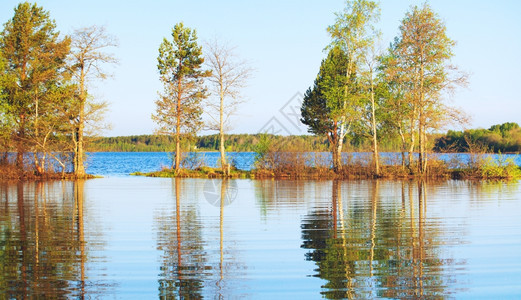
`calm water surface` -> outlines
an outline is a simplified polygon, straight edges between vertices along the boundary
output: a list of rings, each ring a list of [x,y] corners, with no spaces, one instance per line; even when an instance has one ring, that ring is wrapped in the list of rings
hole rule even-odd
[[[88,154],[87,169],[88,173],[106,176],[127,176],[131,173],[136,172],[150,172],[159,170],[163,167],[171,167],[172,161],[169,153],[161,152],[98,152]],[[228,160],[239,169],[246,170],[251,170],[253,166],[255,158],[255,152],[227,152]],[[449,163],[449,166],[455,166],[456,162],[464,164],[473,159],[471,155],[464,153],[448,153],[444,154],[430,154]],[[201,161],[206,165],[212,167],[217,167],[220,160],[220,153],[216,152],[198,152],[189,154]],[[331,159],[331,153],[319,152],[317,153],[309,153],[309,157],[308,164],[312,165],[317,161],[323,163]],[[366,162],[370,160],[371,153],[343,153],[343,157],[345,161],[357,161],[358,159]],[[399,164],[401,153],[380,153],[381,158],[383,163]],[[501,155],[489,154],[488,156],[494,159],[502,161],[508,159],[512,159],[517,165],[521,166],[521,156],[510,154]]]
[[[419,183],[414,181],[308,181],[173,179],[112,176],[86,181],[69,181],[14,183],[0,183],[0,299],[44,296],[48,298],[111,298],[128,299],[174,298],[195,299],[201,298],[294,299],[341,298],[364,299],[384,298],[397,299],[426,298],[521,299],[521,187],[519,183],[452,181]]]

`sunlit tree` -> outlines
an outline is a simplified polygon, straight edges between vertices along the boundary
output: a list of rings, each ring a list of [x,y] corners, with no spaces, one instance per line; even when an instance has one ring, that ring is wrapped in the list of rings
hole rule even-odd
[[[346,124],[346,119],[345,115],[339,113],[339,111],[346,112],[349,110],[350,114],[349,125],[355,120],[355,117],[359,115],[356,110],[358,106],[359,97],[355,95],[351,95],[349,106],[344,109],[344,91],[346,82],[350,82],[351,85],[356,85],[354,73],[350,79],[346,79],[345,74],[345,70],[348,63],[347,57],[339,47],[330,48],[327,58],[322,61],[319,72],[313,86],[305,92],[301,109],[302,123],[307,125],[310,133],[327,136],[333,158],[333,167],[337,172],[341,167],[341,154],[338,150],[342,148],[341,144],[347,130],[351,127],[349,126],[342,131],[342,126]]]
[[[466,76],[457,71],[456,67],[450,64],[450,59],[454,56],[453,49],[456,43],[447,36],[445,24],[427,3],[420,7],[415,6],[407,13],[400,26],[400,33],[396,40],[393,48],[394,68],[398,69],[401,76],[400,80],[408,93],[407,99],[411,102],[414,112],[417,116],[417,132],[419,144],[419,160],[418,169],[421,174],[425,173],[427,164],[426,158],[427,130],[431,128],[438,128],[449,119],[461,118],[461,113],[454,113],[454,110],[442,102],[445,95],[457,86],[466,84]]]
[[[336,14],[336,20],[334,24],[328,27],[328,31],[332,39],[331,47],[339,47],[344,53],[347,58],[347,63],[344,71],[346,80],[343,87],[343,94],[337,96],[337,100],[340,104],[331,112],[338,117],[339,135],[339,141],[337,147],[336,159],[339,160],[333,165],[340,165],[341,153],[345,136],[348,134],[353,121],[358,119],[360,111],[357,107],[360,101],[358,87],[351,83],[351,78],[360,68],[363,62],[363,58],[369,47],[374,41],[374,24],[378,21],[379,11],[377,3],[373,1],[363,0],[350,0],[346,2],[346,6],[342,12]]]
[[[115,38],[108,34],[104,27],[93,26],[76,29],[72,36],[70,67],[78,90],[73,106],[71,107],[73,115],[71,117],[74,131],[73,136],[74,167],[76,175],[80,177],[85,176],[84,157],[84,150],[85,138],[84,140],[85,127],[89,121],[94,121],[90,126],[99,126],[102,122],[100,115],[106,107],[106,103],[100,102],[89,101],[88,85],[91,80],[96,79],[105,79],[108,75],[103,69],[104,65],[117,63],[117,61],[113,55],[107,52],[109,48],[118,46]]]
[[[206,44],[208,52],[206,56],[208,68],[212,71],[212,75],[208,78],[211,84],[213,98],[217,101],[210,101],[209,106],[212,110],[209,114],[213,121],[210,125],[210,129],[219,130],[219,148],[222,171],[226,170],[227,163],[226,159],[224,143],[224,134],[230,127],[229,120],[230,116],[236,112],[238,105],[244,101],[244,99],[241,94],[241,89],[245,87],[246,82],[251,75],[252,70],[245,61],[239,60],[235,53],[233,48],[220,43],[216,40]]]
[[[203,82],[204,78],[210,76],[211,72],[202,69],[204,61],[202,54],[202,47],[198,45],[196,31],[184,26],[181,22],[174,26],[171,34],[172,40],[164,38],[159,48],[158,68],[164,89],[156,103],[156,113],[152,115],[152,119],[159,125],[158,133],[174,135],[176,140],[175,160],[172,167],[179,171],[181,152],[180,146],[182,134],[192,134],[198,131],[202,125],[201,117],[202,113],[201,101],[207,97],[206,89]]]
[[[56,132],[54,128],[48,128],[56,123],[48,120],[53,119],[55,110],[54,99],[50,97],[48,91],[61,86],[66,76],[65,60],[69,52],[70,42],[69,37],[61,38],[54,22],[47,11],[35,4],[24,2],[15,7],[13,18],[6,23],[0,37],[0,48],[7,67],[4,73],[2,92],[4,96],[2,105],[12,124],[12,141],[15,145],[17,153],[16,164],[19,169],[23,169],[23,154],[29,150],[33,152],[37,171],[42,172],[42,166],[46,163],[35,153],[49,151],[46,147],[46,140]]]

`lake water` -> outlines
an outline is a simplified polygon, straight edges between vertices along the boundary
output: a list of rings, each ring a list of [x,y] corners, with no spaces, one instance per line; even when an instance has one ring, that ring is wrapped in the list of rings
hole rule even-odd
[[[108,177],[84,181],[25,182],[0,183],[0,299],[45,298],[192,299],[270,299],[343,299],[409,299],[413,298],[436,299],[521,299],[521,182],[429,181],[307,181],[186,179],[149,178],[124,176],[141,160],[146,163],[147,157],[119,154],[118,159],[105,161]],[[92,160],[91,167],[102,163]]]
[[[140,153],[132,152],[98,152],[88,154],[87,167],[87,172],[91,174],[96,174],[104,176],[127,176],[131,173],[136,172],[150,172],[159,170],[164,167],[171,167],[172,161],[169,153],[161,152],[144,152]],[[254,164],[255,156],[255,152],[227,152],[230,162],[234,164],[238,169],[247,170],[251,170]],[[194,158],[199,160],[205,165],[213,167],[217,167],[220,160],[220,154],[217,152],[201,152],[194,154]],[[431,154],[438,158],[448,162],[456,161],[465,163],[473,158],[468,154],[459,153],[455,154]],[[508,154],[499,156],[490,153],[489,157],[498,160],[513,159],[517,165],[521,165],[521,156]],[[390,161],[397,163],[400,158],[401,153],[380,153],[383,162]],[[366,161],[371,157],[371,153],[343,153],[344,159],[349,160],[348,155],[355,156],[350,159],[355,160],[359,158]],[[310,153],[310,160],[312,164],[315,154],[322,162],[325,158],[331,160],[331,154],[324,152],[322,153]]]

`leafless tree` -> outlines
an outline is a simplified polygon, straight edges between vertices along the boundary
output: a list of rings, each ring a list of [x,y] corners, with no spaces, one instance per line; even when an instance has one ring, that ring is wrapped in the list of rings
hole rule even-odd
[[[70,65],[73,76],[78,87],[78,95],[76,96],[75,115],[73,120],[75,133],[73,133],[74,151],[74,162],[75,172],[77,176],[85,176],[84,160],[85,132],[85,127],[89,120],[95,120],[91,124],[94,128],[100,124],[101,118],[101,113],[105,111],[107,106],[106,102],[96,102],[89,98],[88,89],[89,82],[94,79],[103,80],[110,75],[104,71],[103,67],[109,64],[115,64],[118,62],[114,55],[106,52],[109,48],[118,46],[117,40],[111,35],[107,33],[105,27],[93,25],[95,26],[86,27],[75,30],[72,36]]]
[[[227,164],[224,145],[224,133],[230,129],[230,117],[236,112],[239,105],[245,101],[241,93],[248,80],[252,75],[253,70],[245,60],[241,60],[235,53],[235,47],[220,43],[216,39],[206,43],[207,54],[206,57],[206,63],[212,74],[208,79],[211,84],[212,96],[208,102],[209,111],[207,112],[211,119],[208,128],[212,130],[219,130],[220,144],[221,167],[225,172]]]

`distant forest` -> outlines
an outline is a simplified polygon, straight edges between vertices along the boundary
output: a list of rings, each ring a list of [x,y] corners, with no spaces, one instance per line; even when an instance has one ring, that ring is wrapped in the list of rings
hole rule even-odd
[[[516,123],[506,123],[498,125],[494,125],[488,129],[471,129],[463,131],[456,131],[450,130],[445,134],[438,134],[430,135],[434,143],[428,148],[435,152],[472,152],[517,153],[521,152],[521,127]],[[172,152],[175,148],[175,137],[163,135],[137,135],[135,136],[107,137],[93,138],[87,149],[91,152]],[[329,151],[329,144],[327,138],[319,136],[309,135],[279,136],[270,134],[268,139],[282,151]],[[226,151],[241,152],[254,152],[260,140],[261,134],[231,134],[226,136],[225,146]],[[186,151],[218,151],[219,136],[216,134],[203,136],[193,137],[185,142],[182,148]],[[347,146],[347,151],[370,151],[370,142],[351,139]],[[396,138],[389,138],[382,141],[382,151],[400,151],[400,141]]]
[[[175,137],[164,135],[137,135],[135,136],[105,137],[93,139],[88,148],[89,152],[171,152],[175,150]],[[274,144],[286,146],[278,147],[284,150],[295,149],[300,149],[303,151],[328,151],[327,139],[315,136],[284,136],[270,135],[270,139]],[[255,152],[256,146],[260,140],[260,134],[233,134],[226,135],[225,146],[226,151],[241,152]],[[219,147],[219,134],[200,136],[184,139],[182,147],[185,151],[192,150],[205,151],[218,151]]]
[[[463,131],[448,131],[447,134],[441,137],[437,138],[433,150],[437,152],[472,152],[517,153],[521,152],[521,127],[516,123],[510,122],[492,126],[488,129],[471,129]]]

